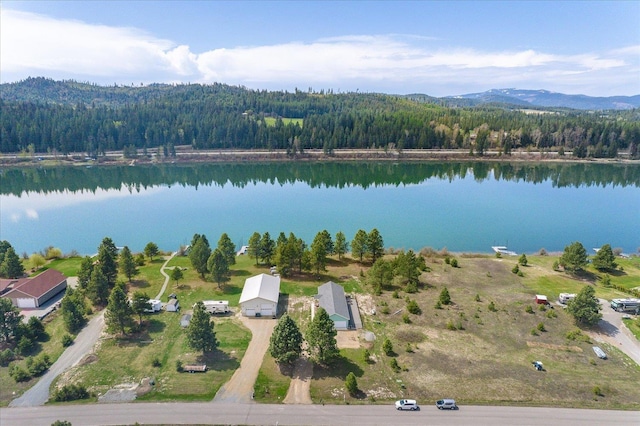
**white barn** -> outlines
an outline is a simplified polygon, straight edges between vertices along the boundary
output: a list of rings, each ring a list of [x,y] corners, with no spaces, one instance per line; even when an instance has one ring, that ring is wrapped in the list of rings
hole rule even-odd
[[[275,316],[277,313],[277,306],[279,297],[280,285],[280,277],[273,276],[265,274],[261,274],[246,279],[239,302],[242,314],[249,317],[262,316]]]

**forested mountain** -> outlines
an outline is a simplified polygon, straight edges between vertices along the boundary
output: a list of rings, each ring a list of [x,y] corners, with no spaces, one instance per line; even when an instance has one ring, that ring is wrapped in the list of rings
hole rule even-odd
[[[640,107],[640,95],[628,96],[594,97],[582,95],[570,95],[542,90],[495,89],[486,92],[467,94],[454,97],[446,97],[442,99],[446,104],[451,105],[468,106],[492,103],[501,103],[514,105],[565,108],[585,110],[626,110]]]
[[[305,91],[275,92],[254,90],[221,84],[204,85],[196,84],[104,87],[83,83],[36,78],[0,86],[0,153],[10,153],[24,151],[69,153],[79,151],[95,156],[113,149],[134,155],[138,149],[164,147],[169,156],[177,145],[190,145],[196,149],[285,149],[292,155],[309,148],[323,149],[329,156],[334,149],[346,148],[425,149],[462,148],[481,156],[487,149],[498,149],[506,154],[518,147],[542,149],[572,150],[576,156],[615,157],[620,150],[627,150],[631,156],[637,156],[640,139],[640,110],[609,111],[596,114],[574,110],[522,111],[520,106],[495,105],[476,107],[446,107],[442,102],[423,95],[411,97],[366,93],[342,93]]]

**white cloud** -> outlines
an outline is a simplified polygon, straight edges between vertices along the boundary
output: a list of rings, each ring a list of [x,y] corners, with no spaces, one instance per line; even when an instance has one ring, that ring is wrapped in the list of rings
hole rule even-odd
[[[262,46],[245,46],[215,49],[198,54],[192,52],[188,46],[161,39],[135,29],[103,26],[68,20],[59,20],[40,15],[10,10],[2,10],[0,64],[3,81],[13,81],[30,76],[42,75],[55,78],[73,78],[101,83],[141,81],[150,82],[220,82],[268,89],[312,86],[347,90],[388,91],[398,93],[421,92],[438,96],[503,87],[561,89],[573,94],[589,88],[591,95],[640,94],[638,74],[640,46],[628,46],[602,53],[587,52],[576,55],[563,55],[530,49],[511,51],[473,49],[464,47],[443,47],[436,38],[407,35],[350,35],[319,39],[310,43],[294,42]],[[628,90],[623,93],[611,92],[622,87]]]
[[[25,214],[26,212],[26,217],[33,220],[37,220],[39,217],[39,215],[37,211],[33,209],[26,209]]]

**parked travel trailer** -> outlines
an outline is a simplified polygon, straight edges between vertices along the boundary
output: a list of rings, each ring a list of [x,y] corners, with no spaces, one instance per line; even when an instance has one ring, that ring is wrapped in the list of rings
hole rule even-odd
[[[148,313],[153,313],[161,311],[162,307],[162,302],[159,300],[154,299],[150,299],[149,302],[151,308],[144,311]]]
[[[179,303],[177,299],[170,299],[168,303],[166,304],[165,309],[168,312],[178,312],[180,308]]]
[[[560,293],[559,298],[559,302],[562,304],[567,304],[571,299],[575,298],[576,294],[562,293]]]
[[[611,302],[611,308],[619,312],[627,312],[631,313],[640,314],[640,299],[613,299]]]
[[[211,314],[224,314],[230,312],[229,306],[229,302],[225,301],[205,300],[203,303],[207,311]]]

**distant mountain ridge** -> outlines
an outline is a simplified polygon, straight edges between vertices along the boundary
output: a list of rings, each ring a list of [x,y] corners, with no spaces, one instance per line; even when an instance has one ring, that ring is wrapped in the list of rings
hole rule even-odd
[[[565,108],[584,110],[626,110],[640,107],[640,95],[628,96],[594,97],[583,95],[571,95],[543,90],[523,90],[511,88],[507,89],[492,89],[484,92],[467,94],[440,98],[449,105],[472,106],[492,103],[493,104],[499,103],[526,106]]]

